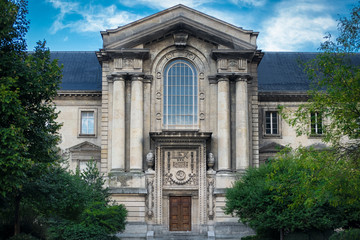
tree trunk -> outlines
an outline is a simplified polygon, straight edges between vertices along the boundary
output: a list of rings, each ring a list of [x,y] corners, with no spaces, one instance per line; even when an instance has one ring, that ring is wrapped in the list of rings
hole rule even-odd
[[[14,231],[14,235],[18,235],[20,232],[20,202],[21,198],[20,195],[17,195],[15,198],[15,214]]]
[[[283,229],[280,229],[280,240],[283,240],[284,238],[284,234]]]

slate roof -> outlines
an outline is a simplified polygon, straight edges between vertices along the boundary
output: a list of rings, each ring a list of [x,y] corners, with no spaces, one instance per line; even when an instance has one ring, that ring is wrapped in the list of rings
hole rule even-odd
[[[303,70],[301,63],[306,62],[314,58],[317,53],[291,52],[265,52],[264,56],[260,63],[258,67],[258,83],[260,92],[267,92],[288,91],[297,92],[295,91],[303,92],[309,90],[309,81],[307,76]]]
[[[265,52],[264,56],[258,67],[259,92],[281,92],[285,91],[298,92],[304,92],[309,90],[309,81],[301,66],[301,62],[305,62],[315,57],[317,53],[295,52]],[[52,59],[59,58],[59,63],[63,65],[63,78],[61,86],[61,90],[71,90],[75,91],[84,90],[101,91],[101,67],[97,58],[94,52],[51,52]],[[357,54],[353,59],[353,63],[360,66],[360,54]]]
[[[67,52],[51,52],[51,59],[58,59],[59,64],[63,64],[63,71],[62,69],[63,77],[61,86],[61,90],[76,90],[74,91],[84,90],[101,91],[101,66],[98,60],[94,51],[88,52],[84,51],[78,52]]]

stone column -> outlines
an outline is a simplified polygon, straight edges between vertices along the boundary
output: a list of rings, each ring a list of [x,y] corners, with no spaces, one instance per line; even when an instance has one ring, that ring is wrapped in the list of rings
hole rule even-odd
[[[124,171],[125,167],[125,83],[123,77],[115,77],[113,85],[113,116],[112,125],[113,123],[112,130],[112,171]]]
[[[231,148],[230,141],[230,109],[229,86],[229,78],[223,76],[218,79],[218,117],[217,115],[218,122],[218,126],[217,130],[218,134],[218,171],[231,171],[231,155],[230,150],[231,152],[230,146]]]
[[[143,78],[139,76],[133,75],[131,82],[131,97],[130,134],[130,171],[136,171],[134,172],[142,171],[143,167],[142,161],[143,157],[143,123],[144,125],[143,116]]]
[[[247,83],[247,79],[239,77],[236,81],[236,171],[243,171],[249,167],[249,135],[248,100]]]

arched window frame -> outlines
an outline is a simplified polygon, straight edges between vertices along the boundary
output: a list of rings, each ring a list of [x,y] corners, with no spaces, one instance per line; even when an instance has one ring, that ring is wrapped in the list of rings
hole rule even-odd
[[[163,129],[198,129],[198,118],[199,104],[198,95],[199,87],[197,70],[193,64],[187,60],[183,59],[175,59],[167,64],[164,69],[163,90]]]

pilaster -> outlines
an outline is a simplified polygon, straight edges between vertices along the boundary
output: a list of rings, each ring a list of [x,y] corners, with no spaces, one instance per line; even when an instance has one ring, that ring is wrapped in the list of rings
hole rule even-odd
[[[217,122],[218,130],[217,128],[218,136],[218,171],[231,171],[231,156],[230,133],[230,110],[229,87],[229,78],[225,76],[220,76],[218,79],[218,113]]]
[[[131,81],[131,95],[130,126],[130,171],[137,172],[142,171],[143,167],[142,161],[143,157],[143,129],[144,125],[143,116],[143,112],[144,108],[143,103],[143,77],[137,75],[133,75]]]

